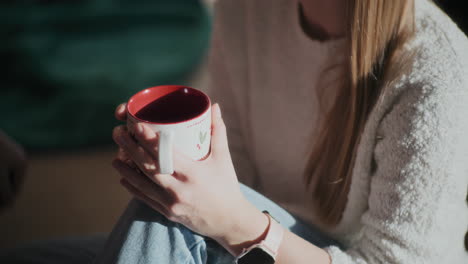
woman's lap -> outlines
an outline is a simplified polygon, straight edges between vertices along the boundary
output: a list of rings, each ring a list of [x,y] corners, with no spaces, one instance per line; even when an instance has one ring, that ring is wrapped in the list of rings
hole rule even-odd
[[[109,238],[108,243],[100,257],[95,263],[145,263],[214,263],[218,264],[227,263],[232,263],[233,257],[213,240],[194,233],[180,224],[171,222],[139,201],[132,201]],[[241,189],[247,199],[261,211],[266,210],[286,228],[317,246],[324,247],[332,244],[337,246],[338,243],[322,234],[316,229],[305,224],[291,215],[272,201],[248,187],[241,185]]]
[[[109,263],[140,263],[144,264],[157,263],[195,263],[214,263],[219,264],[232,263],[233,257],[213,240],[204,237],[193,232],[180,224],[169,221],[165,217],[138,201],[132,200],[114,228],[103,247],[104,238],[102,236],[91,241],[88,246],[83,246],[83,242],[88,240],[66,241],[62,243],[44,243],[34,248],[33,244],[28,247],[21,248],[10,252],[10,258],[16,254],[24,257],[17,259],[23,259],[28,256],[44,260],[40,254],[50,254],[53,260],[49,262],[7,262],[11,263],[59,263],[56,259],[62,257],[64,263],[86,263],[99,249],[103,248],[94,264]],[[337,245],[339,244],[322,234],[316,229],[305,224],[291,215],[275,203],[248,187],[241,185],[241,189],[247,199],[261,211],[266,210],[286,228],[292,232],[319,247],[324,247],[332,244]],[[89,245],[94,245],[94,251],[89,251]],[[76,250],[69,250],[75,246]],[[70,262],[73,258],[76,262]],[[0,262],[4,263],[1,257]]]

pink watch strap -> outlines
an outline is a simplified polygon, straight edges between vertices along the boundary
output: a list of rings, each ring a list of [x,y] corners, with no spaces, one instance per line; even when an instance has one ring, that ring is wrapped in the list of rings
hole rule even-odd
[[[265,238],[260,244],[263,246],[272,253],[272,256],[276,259],[281,242],[283,238],[284,232],[284,230],[282,226],[266,211],[263,212],[268,216],[269,220],[269,228]]]

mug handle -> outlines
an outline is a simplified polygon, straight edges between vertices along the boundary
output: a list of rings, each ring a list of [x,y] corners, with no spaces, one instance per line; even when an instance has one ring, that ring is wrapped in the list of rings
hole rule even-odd
[[[159,151],[158,155],[160,171],[161,174],[173,174],[174,171],[173,166],[173,150],[172,148],[173,144],[174,132],[171,130],[160,131],[159,134]]]

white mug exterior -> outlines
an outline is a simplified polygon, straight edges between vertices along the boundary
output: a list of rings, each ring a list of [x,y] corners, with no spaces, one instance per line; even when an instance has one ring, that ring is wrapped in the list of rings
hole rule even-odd
[[[204,113],[197,117],[189,120],[171,124],[157,124],[145,122],[155,132],[159,133],[159,154],[158,161],[160,173],[165,174],[171,174],[174,172],[172,152],[172,148],[174,147],[186,155],[194,160],[201,160],[207,157],[210,153],[211,133],[211,105]],[[137,123],[142,122],[134,118],[131,114],[127,114],[129,122]]]

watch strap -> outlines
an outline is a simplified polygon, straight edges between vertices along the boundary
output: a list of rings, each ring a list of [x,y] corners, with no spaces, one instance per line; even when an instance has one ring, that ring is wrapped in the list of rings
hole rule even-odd
[[[283,239],[284,231],[283,227],[270,215],[268,211],[262,211],[268,216],[269,220],[269,225],[267,233],[265,238],[260,244],[266,248],[272,255],[275,259],[276,259],[282,239]]]

